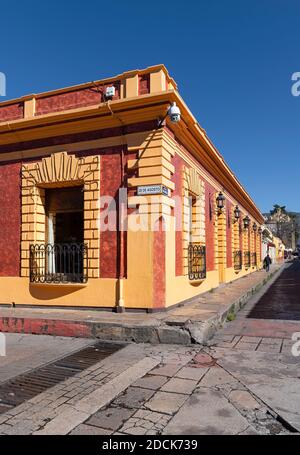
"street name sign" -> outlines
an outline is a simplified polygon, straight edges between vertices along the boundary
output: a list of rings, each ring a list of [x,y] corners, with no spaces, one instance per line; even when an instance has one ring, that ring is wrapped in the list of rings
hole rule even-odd
[[[139,196],[142,195],[157,195],[161,194],[164,195],[169,196],[169,192],[168,188],[163,185],[146,185],[144,186],[138,186],[137,189],[137,193]]]

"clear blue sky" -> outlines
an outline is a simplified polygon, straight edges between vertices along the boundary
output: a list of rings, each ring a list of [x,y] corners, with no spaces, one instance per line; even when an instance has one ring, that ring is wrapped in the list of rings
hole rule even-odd
[[[98,0],[72,1],[67,0],[11,1],[1,3],[0,52],[0,71],[7,74],[7,97],[0,100],[17,97],[25,94],[49,90],[114,75],[126,70],[164,63],[178,84],[181,94],[198,120],[262,211],[268,211],[275,202],[286,206],[291,210],[299,212],[300,162],[300,99],[291,95],[291,74],[300,70],[300,0],[232,0],[156,1],[115,0],[111,2]]]

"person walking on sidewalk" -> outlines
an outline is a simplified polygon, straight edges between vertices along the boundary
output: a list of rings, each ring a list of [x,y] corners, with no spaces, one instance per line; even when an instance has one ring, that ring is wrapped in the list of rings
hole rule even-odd
[[[265,257],[263,262],[263,266],[267,273],[268,271],[269,273],[270,265],[272,262],[272,260],[270,256],[269,257],[269,253],[267,253],[266,257]]]

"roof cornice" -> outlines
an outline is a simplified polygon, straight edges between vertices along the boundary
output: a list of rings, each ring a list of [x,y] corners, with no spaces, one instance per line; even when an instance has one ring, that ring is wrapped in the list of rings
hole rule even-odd
[[[31,141],[36,139],[107,128],[128,124],[136,123],[163,117],[170,102],[176,101],[182,113],[182,121],[177,124],[172,124],[167,118],[168,126],[176,137],[184,146],[219,182],[221,186],[233,196],[260,224],[264,222],[263,216],[249,195],[226,163],[222,156],[208,137],[205,131],[199,124],[177,91],[172,89],[161,92],[149,94],[102,103],[88,107],[83,107],[26,118],[0,123],[0,144],[6,144],[20,142]]]

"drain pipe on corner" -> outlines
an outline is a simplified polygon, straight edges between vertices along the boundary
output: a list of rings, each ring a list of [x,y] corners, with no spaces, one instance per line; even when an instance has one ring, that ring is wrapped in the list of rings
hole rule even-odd
[[[106,104],[112,116],[116,118],[121,124],[122,128],[122,145],[120,155],[121,185],[119,191],[119,214],[117,223],[118,227],[118,235],[119,257],[118,270],[117,293],[116,312],[121,313],[125,312],[124,284],[124,242],[123,219],[123,204],[120,198],[120,190],[124,188],[124,181],[125,177],[124,166],[124,148],[126,144],[125,139],[124,129],[125,125],[121,118],[115,115],[111,107],[109,99]]]

